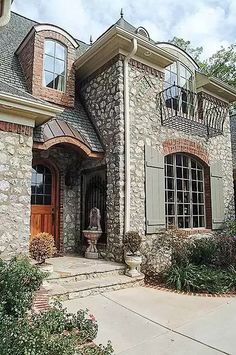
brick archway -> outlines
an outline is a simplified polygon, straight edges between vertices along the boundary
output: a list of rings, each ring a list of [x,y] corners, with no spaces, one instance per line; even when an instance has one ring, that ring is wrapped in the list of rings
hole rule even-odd
[[[209,157],[208,153],[201,145],[196,142],[191,141],[186,139],[170,139],[163,142],[163,155],[167,155],[180,152],[185,153],[187,153],[195,156],[201,160],[208,166],[209,166]]]

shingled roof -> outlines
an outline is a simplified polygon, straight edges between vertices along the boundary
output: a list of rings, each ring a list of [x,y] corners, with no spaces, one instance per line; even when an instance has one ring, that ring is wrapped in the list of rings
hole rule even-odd
[[[38,23],[22,16],[12,12],[10,22],[5,26],[0,29],[0,46],[1,50],[0,59],[0,92],[6,93],[14,96],[21,97],[34,101],[46,103],[46,101],[36,98],[29,93],[21,66],[15,52],[32,27],[38,24]],[[60,114],[56,117],[67,122],[79,132],[87,141],[93,151],[102,153],[103,149],[95,129],[77,96],[76,98],[75,108],[67,108]],[[78,56],[85,52],[88,47],[88,45],[83,42],[76,40],[79,46],[77,50],[77,54]],[[34,140],[40,142],[42,141],[42,135],[43,127],[36,127],[34,134]]]

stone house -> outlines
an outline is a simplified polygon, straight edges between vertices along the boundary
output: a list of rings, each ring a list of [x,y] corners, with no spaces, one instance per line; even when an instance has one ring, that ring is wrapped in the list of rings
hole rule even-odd
[[[52,233],[59,253],[83,251],[85,246],[82,231],[88,224],[88,215],[91,208],[95,206],[101,210],[103,235],[100,240],[99,248],[109,259],[120,261],[123,255],[122,239],[125,231],[138,230],[143,237],[143,252],[147,259],[153,241],[158,237],[158,233],[173,224],[189,233],[203,233],[221,228],[223,221],[234,216],[233,174],[228,104],[236,100],[236,91],[224,83],[201,73],[195,61],[184,51],[169,43],[154,42],[144,27],[135,28],[122,17],[94,42],[88,45],[73,37],[63,29],[53,25],[38,23],[12,12],[10,22],[0,29],[0,223],[0,253],[7,256],[18,251],[27,251],[30,236],[42,231]]]

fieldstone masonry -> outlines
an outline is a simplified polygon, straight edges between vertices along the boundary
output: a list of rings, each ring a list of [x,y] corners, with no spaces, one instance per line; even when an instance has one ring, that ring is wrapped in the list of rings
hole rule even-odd
[[[121,261],[123,257],[123,250],[122,243],[124,223],[124,126],[123,113],[124,109],[123,104],[123,62],[121,57],[117,57],[84,82],[81,85],[81,94],[84,100],[88,112],[99,132],[102,141],[105,147],[106,153],[105,161],[107,166],[107,254],[108,258]]]
[[[189,153],[198,146],[202,148],[199,151],[199,157],[207,162],[209,158],[209,165],[219,159],[222,161],[224,169],[223,175],[225,214],[226,219],[234,217],[233,179],[232,174],[233,169],[232,164],[231,143],[230,139],[229,118],[225,122],[223,135],[207,139],[207,138],[186,134],[178,130],[168,128],[161,125],[160,113],[157,103],[157,94],[162,90],[163,80],[162,75],[156,75],[148,73],[132,64],[129,69],[130,89],[131,146],[131,229],[139,231],[143,237],[143,253],[145,265],[152,260],[156,267],[161,265],[163,261],[160,255],[153,259],[153,246],[156,254],[159,236],[151,235],[145,236],[145,187],[144,183],[145,179],[144,160],[144,146],[147,145],[154,147],[165,155],[166,151],[166,142],[173,140],[173,146],[176,141],[190,142],[189,149]]]
[[[28,129],[28,134],[25,133],[23,128],[22,133],[18,133],[3,131],[0,130],[0,223],[0,238],[1,242],[0,247],[0,252],[1,258],[9,258],[17,252],[28,252],[30,213],[31,179],[32,159],[32,129]]]

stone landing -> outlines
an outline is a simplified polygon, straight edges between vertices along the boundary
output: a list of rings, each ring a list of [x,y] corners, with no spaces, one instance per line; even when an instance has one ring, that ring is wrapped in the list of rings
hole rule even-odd
[[[101,260],[95,260],[87,259],[77,256],[66,256],[62,257],[49,259],[49,261],[53,266],[54,272],[47,277],[42,286],[47,290],[50,301],[57,299],[62,301],[94,295],[105,292],[131,287],[143,285],[144,281],[144,276],[142,275],[136,278],[131,278],[124,275],[126,266],[122,264]]]

